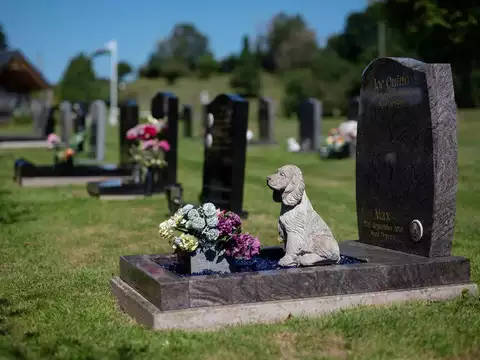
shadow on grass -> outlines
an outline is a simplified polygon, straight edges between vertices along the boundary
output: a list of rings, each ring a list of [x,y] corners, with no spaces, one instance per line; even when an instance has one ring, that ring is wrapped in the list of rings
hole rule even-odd
[[[4,189],[0,189],[0,224],[5,225],[14,224],[23,221],[28,221],[35,220],[36,218],[30,207],[23,204],[20,204],[11,198],[10,197],[11,192]]]

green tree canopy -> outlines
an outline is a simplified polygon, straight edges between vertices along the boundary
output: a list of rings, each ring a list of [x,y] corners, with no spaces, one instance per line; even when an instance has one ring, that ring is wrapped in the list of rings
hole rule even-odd
[[[99,88],[92,65],[91,58],[82,53],[80,53],[71,59],[60,80],[59,95],[60,100],[77,101],[85,101],[89,102],[96,99],[101,95],[97,93]]]

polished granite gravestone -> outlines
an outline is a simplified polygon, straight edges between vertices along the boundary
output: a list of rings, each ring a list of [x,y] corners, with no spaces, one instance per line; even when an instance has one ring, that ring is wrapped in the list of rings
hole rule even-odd
[[[449,256],[454,230],[457,182],[457,157],[456,108],[450,64],[428,64],[409,59],[382,58],[371,63],[364,72],[362,82],[362,101],[363,113],[358,125],[356,164],[357,210],[360,241],[371,244],[424,256]]]
[[[279,144],[275,141],[274,134],[275,112],[275,105],[273,100],[269,98],[261,97],[258,103],[258,122],[259,138],[253,140],[249,142],[249,145],[274,145]]]
[[[204,150],[203,183],[200,199],[201,203],[211,202],[218,208],[235,212],[243,218],[247,217],[248,213],[243,210],[243,199],[246,153],[246,134],[248,123],[248,102],[244,99],[237,95],[220,94],[208,106],[208,121],[206,130]]]
[[[192,138],[193,136],[193,122],[192,124],[193,118],[193,109],[191,105],[183,105],[182,112],[182,116],[184,135],[185,138]]]
[[[105,154],[106,131],[107,117],[107,108],[105,103],[101,100],[97,100],[92,103],[90,107],[91,123],[90,129],[89,148],[89,156],[98,162],[103,162]]]
[[[166,114],[168,120],[166,134],[166,139],[170,146],[170,151],[167,152],[165,158],[168,164],[166,168],[158,169],[150,169],[143,177],[138,173],[132,178],[125,180],[111,180],[99,182],[91,182],[87,184],[87,192],[91,196],[106,200],[127,200],[162,194],[170,184],[177,184],[177,163],[178,155],[177,151],[178,143],[178,99],[173,93],[163,92],[159,92],[153,98],[151,104],[151,112],[153,117],[158,118],[163,118]],[[132,101],[125,106],[121,107],[121,121],[124,124],[129,123],[132,118],[135,125],[125,127],[125,132],[132,127],[138,124],[138,115],[139,111],[136,103]],[[128,151],[131,143],[123,139],[122,153],[125,158],[124,161],[130,163],[132,167],[136,167]]]
[[[309,98],[300,104],[298,111],[298,117],[300,141],[301,152],[314,152],[319,151],[320,147],[321,124],[322,112],[322,103],[317,99],[313,98]]]
[[[451,299],[467,292],[478,295],[477,285],[471,282],[470,262],[467,258],[450,255],[453,233],[457,172],[456,165],[457,157],[454,96],[450,66],[443,64],[425,64],[409,59],[382,59],[370,63],[363,75],[361,100],[365,110],[359,123],[362,124],[357,149],[357,212],[360,241],[344,241],[339,244],[341,256],[356,260],[346,264],[235,273],[185,276],[167,265],[174,261],[173,255],[137,255],[120,257],[120,276],[111,279],[111,288],[121,308],[140,323],[154,329],[212,329],[228,325],[279,321],[294,316],[311,316],[358,305],[375,305],[414,300],[442,300]],[[284,253],[282,247],[263,248],[260,256],[280,259]],[[413,116],[421,130],[412,142],[413,129],[402,124],[411,125]],[[377,134],[376,141],[383,146],[375,147],[369,140],[373,133]],[[377,128],[381,128],[388,141],[378,140]],[[410,182],[399,178],[405,174],[401,171],[408,172]],[[409,170],[404,168],[408,162],[418,165]],[[429,146],[432,137],[440,147]],[[417,142],[424,146],[421,154]],[[442,130],[442,140],[437,132]]]
[[[14,179],[20,186],[44,187],[64,185],[81,184],[85,184],[89,182],[99,182],[111,178],[128,180],[132,175],[132,167],[129,163],[122,162],[118,165],[114,164],[97,164],[85,163],[80,159],[74,160],[73,164],[65,164],[37,165],[25,159],[16,159],[14,166]],[[120,127],[120,139],[125,137],[126,130]],[[120,150],[122,155],[122,149],[125,145],[121,140]],[[138,124],[138,119],[135,124]]]

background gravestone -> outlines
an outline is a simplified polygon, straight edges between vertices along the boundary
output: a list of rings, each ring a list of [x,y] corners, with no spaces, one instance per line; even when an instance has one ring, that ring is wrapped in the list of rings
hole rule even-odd
[[[67,144],[72,134],[74,125],[74,121],[70,102],[66,101],[62,101],[59,106],[60,114],[60,122],[62,127],[61,138],[63,143]]]
[[[360,98],[361,97],[357,96],[350,99],[348,105],[347,112],[346,117],[347,115],[347,120],[353,120],[358,121],[360,114]]]
[[[163,116],[167,115],[167,123],[166,138],[170,146],[170,151],[166,152],[165,160],[167,161],[166,178],[160,186],[164,187],[166,185],[175,185],[177,182],[178,140],[178,116],[179,112],[178,107],[178,99],[172,92],[159,92],[153,97],[151,104],[151,112],[153,117],[160,118],[155,115],[161,115],[163,112]]]
[[[133,166],[135,163],[132,157],[129,152],[131,141],[126,139],[126,134],[128,130],[138,125],[139,121],[139,109],[137,104],[135,100],[127,100],[120,105],[120,127],[119,131],[120,141],[120,166]]]
[[[362,113],[358,128],[356,167],[356,189],[359,236],[361,242],[429,257],[450,255],[453,236],[456,204],[457,174],[456,108],[450,64],[427,64],[411,59],[380,58],[368,65],[363,74],[361,91]]]
[[[298,113],[300,143],[301,151],[319,151],[321,118],[322,116],[322,103],[317,99],[313,98],[309,98],[300,105]]]
[[[47,119],[48,114],[46,110],[45,104],[41,101],[36,99],[32,99],[30,106],[30,110],[33,122],[33,131],[35,135],[44,136],[48,136],[50,133],[46,133]]]
[[[107,108],[105,104],[102,100],[96,100],[91,104],[90,109],[91,120],[90,135],[90,157],[95,158],[96,161],[101,162],[104,160],[105,152],[106,130],[107,114]]]
[[[192,138],[193,134],[192,122],[193,114],[192,115],[193,110],[191,105],[183,105],[182,112],[182,117],[184,133],[184,137],[188,138]]]
[[[220,94],[208,106],[209,119],[206,127],[202,192],[200,198],[201,202],[212,202],[219,208],[233,211],[245,218],[248,214],[243,211],[243,198],[246,152],[246,134],[248,123],[248,102],[239,96]]]
[[[275,144],[276,142],[274,138],[275,105],[273,99],[261,97],[258,104],[258,122],[259,136],[259,140],[251,143],[268,144]]]
[[[43,109],[43,113],[42,117],[47,119],[45,125],[44,132],[45,137],[52,133],[55,133],[56,122],[55,117],[56,111],[58,110],[58,106],[49,106],[45,105]]]
[[[163,119],[168,113],[168,96],[165,96],[170,93],[163,92],[159,92],[152,98],[151,103],[151,112],[152,116],[156,119]]]

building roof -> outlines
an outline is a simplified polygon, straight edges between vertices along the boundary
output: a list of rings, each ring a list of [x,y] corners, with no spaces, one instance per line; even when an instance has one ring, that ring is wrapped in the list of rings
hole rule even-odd
[[[19,50],[10,50],[8,51],[0,51],[0,87],[8,92],[21,93],[30,93],[36,91],[49,89],[51,86],[36,67],[31,63],[27,59]]]

